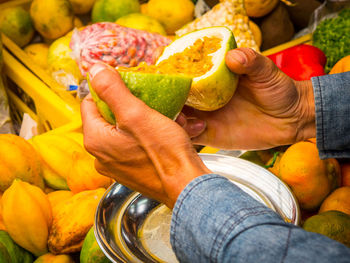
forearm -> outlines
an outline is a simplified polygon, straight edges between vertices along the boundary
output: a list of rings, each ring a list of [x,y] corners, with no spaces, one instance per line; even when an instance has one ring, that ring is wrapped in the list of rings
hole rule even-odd
[[[304,231],[300,228],[286,223],[274,212],[252,198],[226,179],[216,175],[205,175],[192,181],[179,196],[174,208],[171,229],[171,243],[180,262],[299,262],[306,262],[311,260],[315,262],[330,262],[342,258],[350,257],[350,250],[341,244],[322,236]]]

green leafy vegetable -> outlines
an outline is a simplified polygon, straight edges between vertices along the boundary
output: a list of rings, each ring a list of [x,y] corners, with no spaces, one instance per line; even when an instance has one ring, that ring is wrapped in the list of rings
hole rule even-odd
[[[350,54],[350,9],[343,9],[338,15],[337,17],[323,20],[317,27],[313,34],[313,45],[321,49],[325,54],[327,58],[327,62],[325,68],[325,72],[328,73],[336,63],[338,61],[342,58]]]

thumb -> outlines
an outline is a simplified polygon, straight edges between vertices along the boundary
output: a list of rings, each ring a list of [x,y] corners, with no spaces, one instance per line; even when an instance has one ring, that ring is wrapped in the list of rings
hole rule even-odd
[[[131,108],[135,109],[143,105],[142,101],[135,97],[126,86],[118,72],[113,68],[105,64],[101,63],[95,63],[89,72],[92,87],[100,99],[104,101],[109,107],[114,114],[117,120],[118,119],[122,118]]]
[[[275,73],[278,69],[276,65],[268,58],[258,53],[250,48],[238,48],[229,51],[226,56],[226,64],[231,71],[238,74],[244,74],[248,75],[251,80],[262,81],[262,78],[267,77],[271,78],[271,74]]]

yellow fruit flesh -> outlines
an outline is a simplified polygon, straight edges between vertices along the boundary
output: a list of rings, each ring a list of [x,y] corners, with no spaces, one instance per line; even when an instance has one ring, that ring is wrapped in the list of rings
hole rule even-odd
[[[142,63],[138,66],[133,68],[120,67],[117,71],[134,71],[147,73],[170,74],[182,74],[187,75],[193,77],[198,77],[203,75],[210,70],[213,66],[212,58],[211,54],[217,51],[220,47],[221,39],[216,37],[204,37],[203,40],[201,39],[196,40],[193,45],[185,49],[183,52],[174,54],[167,59],[162,61],[157,65],[147,65],[146,63]]]

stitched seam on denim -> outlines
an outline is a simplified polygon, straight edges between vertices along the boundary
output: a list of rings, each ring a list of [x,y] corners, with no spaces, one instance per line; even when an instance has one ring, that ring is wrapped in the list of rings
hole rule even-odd
[[[216,177],[212,177],[204,179],[200,181],[193,185],[183,197],[178,206],[177,214],[176,212],[175,215],[175,224],[178,225],[177,222],[178,214],[183,203],[183,202],[191,192],[196,187],[200,184],[207,181],[215,179],[225,179],[219,176],[214,176]],[[174,244],[177,243],[176,233],[177,227],[175,227],[174,232]],[[177,251],[176,246],[173,249],[175,253],[175,255]]]
[[[214,262],[218,262],[218,255],[221,248],[225,239],[226,239],[227,235],[231,233],[237,225],[238,225],[248,217],[250,216],[266,214],[271,212],[270,211],[263,211],[258,211],[248,212],[243,216],[238,219],[236,223],[232,224],[226,232],[223,237],[218,243],[216,250],[214,246],[213,245],[212,251],[210,255],[215,253],[215,255],[213,258]],[[238,213],[239,213],[244,210],[248,211],[257,209],[261,209],[261,208],[265,209],[267,208],[263,206],[259,206],[246,209],[248,208],[243,208],[238,211],[229,217],[222,226],[219,232],[220,233],[222,228],[226,225],[228,221],[229,221]],[[219,236],[220,235],[217,235],[214,241],[214,245],[216,243]]]
[[[322,145],[323,147],[321,148],[325,149],[325,137],[326,135],[324,129],[324,113],[323,115],[324,108],[322,94],[322,85],[320,81],[319,82],[319,78],[317,78],[318,84],[320,88],[319,89],[319,94],[321,106],[320,113],[321,113],[321,117],[322,123],[321,121],[322,137]]]
[[[288,247],[289,247],[291,233],[291,229],[289,229],[288,234],[286,246],[281,262],[282,263],[284,262],[287,256]]]

